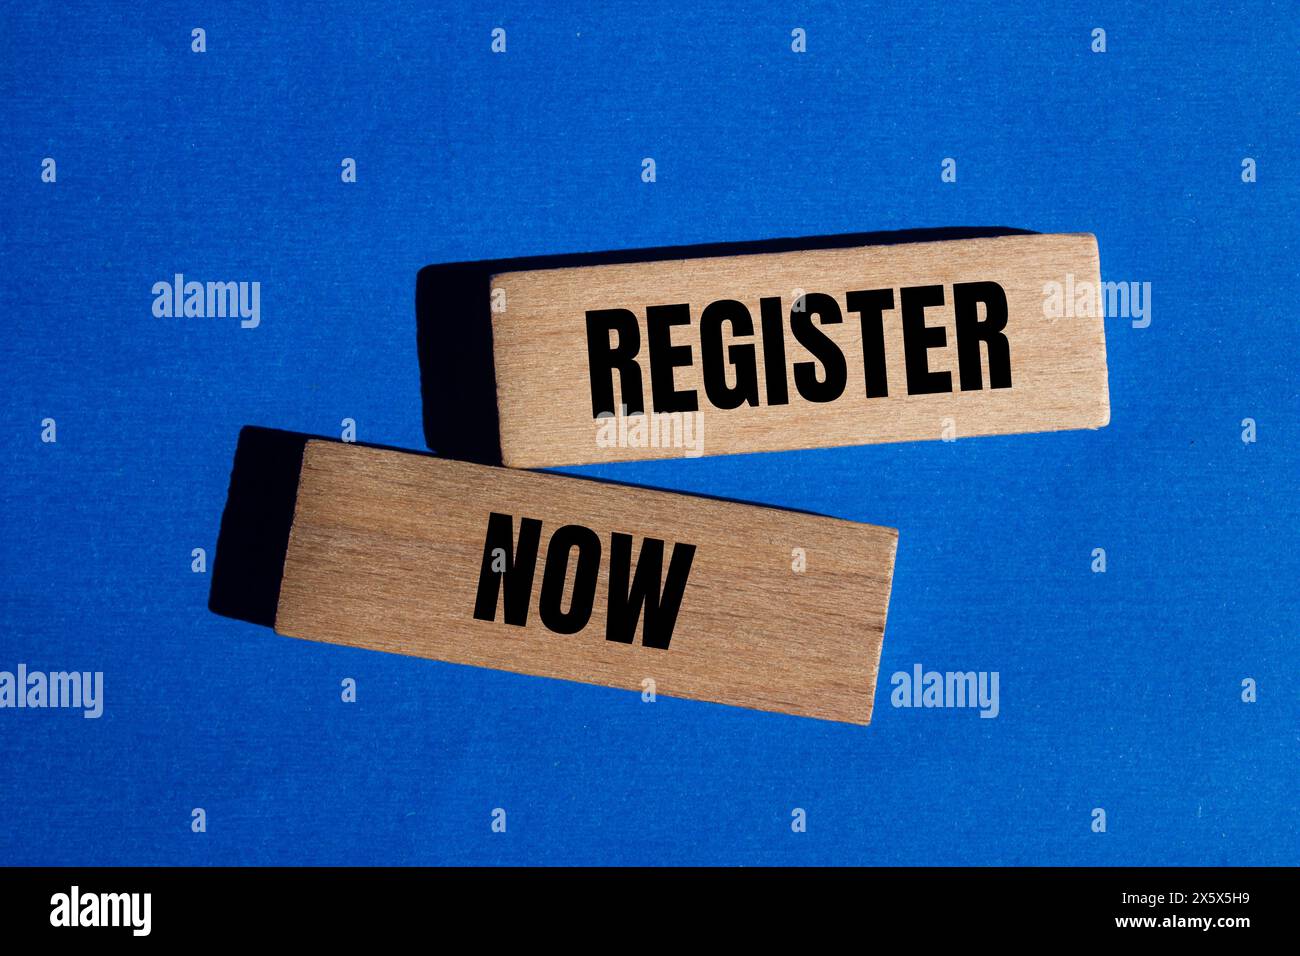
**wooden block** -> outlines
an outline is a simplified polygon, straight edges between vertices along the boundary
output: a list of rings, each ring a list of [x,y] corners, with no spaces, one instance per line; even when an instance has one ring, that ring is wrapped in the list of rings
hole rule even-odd
[[[762,507],[321,441],[307,442],[274,627],[284,635],[640,691],[651,678],[658,694],[863,724],[871,717],[897,537],[893,529]]]
[[[493,336],[503,462],[512,467],[532,467],[1100,427],[1110,421],[1097,242],[1090,234],[1031,235],[515,272],[495,275],[492,281]]]

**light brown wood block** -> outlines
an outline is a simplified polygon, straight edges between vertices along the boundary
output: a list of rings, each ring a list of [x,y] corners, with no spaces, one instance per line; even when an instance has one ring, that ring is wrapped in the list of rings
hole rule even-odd
[[[863,724],[870,721],[897,541],[895,530],[803,513],[313,440],[306,445],[276,618],[276,630],[285,635],[643,692],[651,679],[657,694]],[[529,547],[525,518],[540,523]],[[529,580],[526,556],[535,548],[536,563]],[[640,581],[644,604],[628,599]]]
[[[1110,420],[1097,244],[1090,234],[1031,235],[529,271],[494,275],[492,282],[493,333],[502,458],[511,467],[535,467],[1100,427]]]

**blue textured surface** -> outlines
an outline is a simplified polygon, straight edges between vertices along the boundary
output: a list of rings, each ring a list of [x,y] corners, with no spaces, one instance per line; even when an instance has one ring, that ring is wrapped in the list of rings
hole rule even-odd
[[[0,666],[105,671],[105,715],[0,709],[0,863],[1298,863],[1298,596],[1296,230],[1297,21],[1288,4],[1163,14],[1073,2],[918,11],[911,3],[705,13],[702,4],[572,5],[545,17],[528,3],[401,12],[358,1],[305,16],[180,2],[154,14],[57,4],[9,4],[3,16],[3,273]],[[576,685],[290,640],[207,612],[208,575],[190,572],[191,548],[213,550],[238,430],[248,422],[335,436],[351,416],[360,440],[423,449],[413,300],[417,270],[437,261],[964,224],[1096,233],[1105,279],[1152,282],[1151,327],[1107,321],[1112,423],[1105,430],[574,469],[621,480],[808,509],[902,529],[874,723],[868,729]],[[1001,714],[891,708],[888,676],[913,665],[1001,673]],[[175,274],[262,282],[262,323],[153,317],[150,288]],[[358,680],[358,703],[339,703],[339,680]],[[358,159],[358,182],[340,183],[341,157]],[[940,159],[958,159],[958,183],[940,182]],[[207,809],[208,833],[190,832],[191,807]],[[1089,52],[1092,28],[1107,29],[1108,53]],[[790,52],[791,28],[807,29],[808,53]],[[489,52],[495,26],[508,29],[508,53]],[[1107,549],[1108,573],[1090,573],[1092,548]],[[1091,808],[1107,809],[1108,833],[1091,833]],[[508,809],[508,833],[489,831],[494,807]],[[58,160],[58,183],[40,182],[44,156]],[[1240,701],[1244,677],[1259,681],[1258,703]],[[39,440],[44,417],[58,420],[57,444]],[[189,51],[194,26],[207,29],[207,53]],[[807,810],[808,832],[791,832],[791,808]],[[1259,182],[1241,182],[1245,156],[1258,160]],[[657,159],[658,182],[640,181],[645,156]],[[1245,417],[1258,421],[1258,443],[1241,442]]]

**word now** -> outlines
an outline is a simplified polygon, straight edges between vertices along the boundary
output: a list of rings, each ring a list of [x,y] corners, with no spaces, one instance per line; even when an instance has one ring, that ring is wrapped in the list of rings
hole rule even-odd
[[[674,543],[666,577],[662,573],[665,541],[645,537],[633,572],[631,535],[615,532],[610,535],[606,640],[632,644],[643,608],[642,646],[668,649],[697,547],[693,544]],[[540,519],[521,518],[517,550],[513,540],[514,517],[492,511],[488,520],[473,618],[494,622],[504,592],[504,623],[526,627],[543,523]],[[579,524],[563,525],[550,536],[537,608],[542,622],[553,633],[573,634],[583,630],[592,616],[603,548],[596,532]],[[562,606],[572,553],[577,552],[572,595],[567,612]]]
[[[761,297],[759,323],[764,359],[764,397],[768,406],[789,404],[789,373],[799,394],[809,402],[830,403],[845,393],[849,374],[843,351],[820,327],[845,321],[839,300],[826,293],[812,292],[798,298],[787,315],[780,297]],[[759,371],[754,344],[735,341],[755,336],[755,323],[747,306],[734,299],[719,299],[702,308],[695,334],[707,401],[719,410],[760,405]],[[958,371],[961,391],[982,390],[981,345],[987,350],[990,388],[1008,388],[1012,385],[1010,348],[1004,332],[1009,315],[1005,290],[995,281],[956,283],[952,288]],[[587,310],[586,325],[593,416],[614,408],[614,373],[618,372],[622,397],[630,415],[644,411],[640,322],[630,309]],[[700,407],[697,391],[676,389],[673,370],[693,365],[696,353],[691,344],[673,344],[673,328],[692,326],[690,304],[649,305],[644,311],[653,409],[660,412],[691,412]],[[930,369],[929,350],[947,347],[946,327],[927,324],[925,311],[945,304],[944,285],[902,287],[899,299],[908,395],[952,392],[952,373]],[[844,298],[847,311],[858,314],[861,323],[866,396],[888,397],[885,339],[885,313],[895,309],[894,289],[849,291]],[[796,361],[787,369],[787,331],[815,361]],[[724,348],[724,327],[729,327],[733,343]],[[735,375],[734,385],[727,382],[729,369]]]

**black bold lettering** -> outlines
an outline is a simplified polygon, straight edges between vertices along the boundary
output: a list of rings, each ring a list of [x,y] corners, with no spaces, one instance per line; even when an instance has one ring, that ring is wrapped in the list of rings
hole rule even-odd
[[[1008,388],[1012,386],[1009,344],[1004,332],[1008,319],[1008,305],[1003,288],[993,281],[954,284],[955,322],[961,391],[982,390],[982,375],[980,341],[987,346],[991,389]],[[982,302],[985,307],[985,320],[979,321],[977,304]]]
[[[671,327],[690,324],[690,304],[674,304],[647,307],[647,325],[651,382],[654,407],[655,412],[692,412],[698,410],[698,400],[695,390],[677,391],[674,384],[674,368],[692,365],[690,345],[671,345]]]
[[[632,643],[644,605],[643,646],[668,649],[696,549],[695,545],[679,543],[674,545],[666,579],[660,588],[664,546],[663,540],[647,538],[643,541],[634,577],[631,571],[632,535],[613,532],[611,539],[608,610],[606,639],[628,644]]]
[[[566,525],[556,531],[549,542],[539,603],[539,613],[542,621],[549,630],[561,634],[572,634],[582,630],[587,624],[592,613],[601,555],[601,542],[594,531],[579,525]],[[578,548],[578,558],[570,607],[567,613],[561,609],[571,550]]]
[[[474,618],[486,621],[495,621],[499,595],[504,583],[504,623],[522,627],[526,624],[542,524],[540,520],[525,517],[521,521],[519,547],[516,553],[513,542],[513,519],[511,515],[492,512],[489,517],[484,547],[474,613]],[[504,553],[506,571],[498,572],[493,570],[494,552],[499,549]]]
[[[785,316],[780,297],[765,297],[760,300],[761,322],[765,372],[766,398],[768,405],[783,405],[789,402],[784,338]]]
[[[868,398],[887,397],[888,389],[883,322],[883,311],[895,309],[893,289],[877,289],[862,291],[852,291],[847,294],[846,300],[849,311],[858,312],[861,318],[862,340],[866,394]]]
[[[731,344],[727,349],[727,357],[724,361],[722,329],[723,324],[729,322],[735,336],[752,336],[754,332],[752,318],[744,304],[735,300],[718,300],[707,306],[701,315],[700,330],[702,370],[706,394],[710,402],[719,409],[733,409],[745,404],[756,406],[759,401],[756,359],[756,351],[753,344]],[[736,382],[734,386],[727,386],[727,363],[735,369]]]
[[[807,400],[821,403],[833,401],[842,395],[847,381],[847,365],[843,354],[834,341],[812,322],[811,316],[815,314],[820,317],[820,324],[837,324],[842,322],[842,315],[838,302],[832,297],[823,293],[806,293],[804,297],[805,311],[791,313],[791,327],[795,337],[814,357],[820,360],[826,371],[826,379],[818,381],[816,372],[817,362],[800,362],[794,364],[794,379],[797,390]]]
[[[928,394],[952,391],[951,375],[948,371],[930,372],[928,364],[928,350],[946,346],[946,330],[943,326],[926,327],[924,308],[944,305],[943,285],[920,286],[901,289],[901,306],[908,394]]]
[[[613,373],[617,370],[620,376],[620,394],[628,415],[641,414],[644,410],[641,370],[635,359],[640,349],[640,334],[637,316],[627,309],[588,310],[586,316],[589,377],[591,388],[593,418],[605,414],[617,414],[619,410],[614,405]],[[610,334],[614,330],[618,335],[618,346],[611,346]]]

